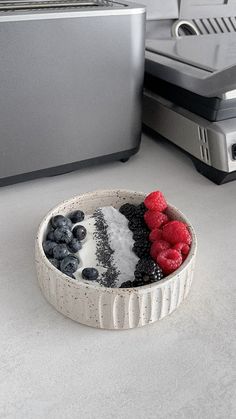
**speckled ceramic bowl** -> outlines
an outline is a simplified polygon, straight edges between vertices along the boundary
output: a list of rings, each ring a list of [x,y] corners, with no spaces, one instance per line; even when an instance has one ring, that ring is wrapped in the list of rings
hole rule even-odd
[[[127,329],[147,325],[163,318],[174,311],[188,295],[191,285],[194,269],[197,246],[196,236],[193,228],[184,215],[172,205],[168,205],[168,214],[170,218],[181,220],[187,224],[192,235],[192,243],[190,252],[187,258],[180,268],[164,279],[154,284],[133,288],[105,288],[96,283],[87,284],[68,277],[54,267],[48,260],[43,251],[42,244],[47,229],[48,223],[52,216],[59,214],[65,215],[76,209],[82,209],[85,213],[90,214],[98,207],[111,205],[118,209],[125,202],[140,204],[144,199],[146,194],[125,190],[102,190],[84,194],[63,202],[48,213],[40,224],[36,240],[35,257],[38,280],[42,291],[47,300],[60,312],[66,316],[76,321],[89,326],[107,329]]]

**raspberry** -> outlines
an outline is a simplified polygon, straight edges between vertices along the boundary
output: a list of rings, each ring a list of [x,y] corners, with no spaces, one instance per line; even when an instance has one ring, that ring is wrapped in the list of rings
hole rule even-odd
[[[173,248],[174,249],[180,252],[182,256],[183,262],[187,257],[190,249],[189,245],[188,245],[184,243],[180,242],[176,244],[175,244]]]
[[[180,242],[186,243],[186,244],[190,245],[191,243],[191,236],[188,230],[186,225],[182,222],[175,220],[176,221],[171,221],[169,222],[163,227],[162,238],[167,241],[171,244],[174,245]]]
[[[159,253],[159,254],[156,259],[157,262],[160,267],[165,275],[168,275],[178,269],[182,263],[182,258],[181,253],[174,249],[168,249]]]
[[[161,251],[166,250],[170,248],[170,244],[167,242],[163,240],[159,240],[152,243],[150,251],[150,255],[155,261],[157,256]]]
[[[157,228],[153,230],[152,230],[150,234],[149,235],[149,241],[153,242],[157,240],[161,240],[162,236],[162,230]]]
[[[147,209],[160,211],[161,212],[163,211],[167,208],[167,204],[163,194],[159,191],[155,191],[151,193],[145,198],[144,203]]]
[[[160,227],[165,224],[169,222],[167,215],[159,211],[153,210],[148,210],[144,215],[144,219],[149,229],[152,230]]]

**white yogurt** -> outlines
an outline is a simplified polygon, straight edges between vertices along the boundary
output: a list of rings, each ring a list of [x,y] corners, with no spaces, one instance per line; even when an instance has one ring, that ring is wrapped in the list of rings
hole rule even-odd
[[[97,269],[99,273],[99,276],[107,270],[101,265],[97,259],[96,255],[97,243],[94,237],[94,233],[96,229],[95,226],[95,220],[93,216],[90,215],[85,217],[83,221],[76,224],[77,225],[82,225],[86,228],[87,232],[86,237],[81,243],[82,247],[77,253],[80,262],[78,270],[74,274],[75,278],[79,280],[84,280],[82,277],[82,270],[85,268],[89,268],[93,267]],[[87,282],[89,281],[84,281]]]
[[[105,223],[107,226],[107,233],[108,243],[110,247],[114,252],[111,256],[110,261],[112,265],[116,270],[118,274],[113,286],[119,287],[124,282],[134,280],[134,273],[135,267],[139,259],[132,250],[134,242],[131,232],[128,227],[128,220],[118,210],[111,206],[107,207],[102,207],[101,210]],[[96,220],[93,215],[86,216],[84,220],[78,224],[83,225],[87,231],[86,239],[80,243],[82,243],[82,249],[77,254],[80,261],[79,268],[74,274],[75,278],[81,281],[88,282],[82,278],[82,270],[85,268],[95,267],[99,273],[98,283],[102,275],[106,273],[108,266],[104,265],[104,262],[98,260],[97,255],[98,241],[96,237],[98,232],[95,224]]]
[[[114,249],[113,258],[114,264],[119,272],[118,279],[115,286],[119,287],[123,282],[134,280],[134,273],[135,267],[139,259],[132,250],[134,242],[132,237],[132,233],[128,227],[128,221],[125,216],[121,214],[118,210],[111,206],[109,207],[103,207],[102,211],[105,220],[108,226],[107,230],[109,241],[110,246],[113,251]]]

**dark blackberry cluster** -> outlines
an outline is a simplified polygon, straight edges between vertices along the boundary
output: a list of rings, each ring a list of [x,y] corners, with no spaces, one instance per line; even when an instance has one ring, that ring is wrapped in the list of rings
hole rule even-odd
[[[121,288],[130,288],[134,287],[134,282],[130,281],[125,281],[127,282],[122,283],[120,287]]]
[[[160,281],[163,277],[163,273],[160,267],[159,267],[149,256],[144,258],[140,259],[136,266],[135,274],[135,278],[133,282],[132,281],[128,281],[121,284],[120,288],[130,288],[142,286],[150,284],[154,282]]]
[[[131,219],[128,224],[129,229],[134,232],[135,231],[139,229],[142,229],[146,227],[145,224],[144,220],[143,218],[139,218],[135,217]]]
[[[163,277],[163,273],[161,269],[153,260],[149,255],[148,257],[142,258],[137,263],[135,272],[134,273],[136,282],[137,281],[141,281],[145,283],[150,283],[158,281],[162,279]]]
[[[134,252],[140,259],[137,264],[134,274],[135,278],[134,281],[127,281],[121,284],[120,288],[130,288],[137,287],[149,284],[161,280],[163,277],[163,273],[161,269],[154,261],[150,256],[150,250],[151,244],[148,238],[150,232],[144,221],[144,215],[147,210],[143,202],[136,206],[132,204],[126,203],[120,208],[120,212],[129,220],[128,227],[133,233],[133,238],[134,242],[133,249]]]
[[[131,220],[134,216],[135,218],[136,210],[136,206],[132,204],[128,203],[126,203],[122,205],[119,210],[121,214],[122,214],[129,220]]]
[[[132,251],[140,258],[142,258],[149,255],[151,244],[148,240],[138,240],[140,241],[135,241]]]
[[[132,220],[134,218],[143,218],[144,215],[147,210],[144,204],[145,203],[142,203],[136,206],[134,204],[126,203],[122,205],[119,210],[128,220]]]
[[[143,202],[137,206],[136,207],[136,217],[138,217],[139,219],[139,217],[143,218],[145,213],[147,210],[147,209],[144,204]]]
[[[127,281],[121,284],[120,288],[129,288],[138,287],[144,285],[145,285],[147,284],[142,281],[138,280],[135,279],[132,283],[132,281]]]
[[[142,228],[134,230],[133,235],[133,240],[136,241],[143,240],[147,240],[148,237],[150,232],[149,231],[147,228],[143,227]]]

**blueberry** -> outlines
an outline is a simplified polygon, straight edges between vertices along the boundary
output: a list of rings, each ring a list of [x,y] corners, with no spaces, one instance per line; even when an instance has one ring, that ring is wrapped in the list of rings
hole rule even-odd
[[[73,226],[73,225],[72,221],[68,218],[66,218],[67,220],[67,226],[71,231]]]
[[[87,280],[95,280],[97,279],[99,274],[97,269],[93,268],[84,268],[82,272],[82,277]]]
[[[64,244],[56,244],[56,245],[53,249],[53,257],[56,259],[61,260],[67,256],[69,255],[69,250],[68,250],[66,245]]]
[[[58,215],[51,218],[51,224],[54,229],[58,228],[59,227],[67,227],[71,229],[72,227],[72,223],[70,219],[61,215]]]
[[[59,266],[60,264],[58,260],[54,258],[50,258],[49,260],[53,266],[57,268],[58,270],[59,268]]]
[[[57,243],[47,240],[43,242],[43,247],[45,254],[49,257],[53,256],[53,250],[57,245]]]
[[[79,265],[80,261],[80,260],[78,256],[74,254],[70,254],[70,257],[75,259]]]
[[[56,242],[63,242],[68,244],[72,239],[73,237],[73,235],[70,229],[66,226],[62,227],[59,227],[55,229],[54,233],[54,237]]]
[[[54,230],[50,230],[47,235],[47,240],[54,241],[55,241],[54,232]]]
[[[82,247],[81,243],[77,238],[73,238],[67,246],[70,252],[73,253],[77,253]]]
[[[84,220],[84,216],[85,216],[83,211],[79,210],[77,210],[69,214],[69,216],[68,216],[72,222],[73,223],[75,223],[80,222]]]
[[[61,259],[60,266],[60,270],[64,273],[69,273],[73,274],[78,268],[78,260],[74,257],[69,255],[62,260]]]
[[[74,237],[78,239],[79,241],[83,240],[86,236],[87,232],[85,227],[81,225],[76,225],[78,226],[75,226],[72,232],[73,232]]]

